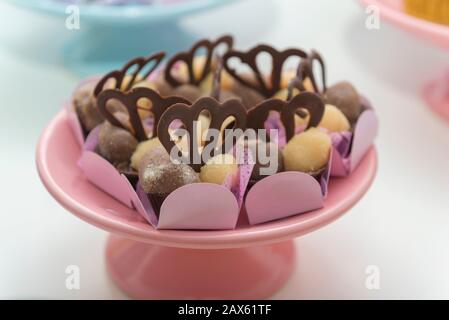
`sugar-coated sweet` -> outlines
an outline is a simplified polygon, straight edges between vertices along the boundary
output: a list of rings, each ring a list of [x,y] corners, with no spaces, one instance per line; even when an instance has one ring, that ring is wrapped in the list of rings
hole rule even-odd
[[[129,163],[130,159],[134,152],[137,146],[138,142],[134,136],[128,131],[112,125],[106,121],[101,125],[99,132],[99,142],[98,146],[100,154],[108,160],[115,165],[119,165],[125,163]]]
[[[185,185],[199,182],[198,174],[190,166],[183,164],[176,164],[171,161],[169,156],[165,149],[161,147],[156,147],[144,155],[139,167],[139,180],[142,187],[146,193],[162,196],[166,196],[175,190]]]
[[[200,175],[200,179],[202,182],[218,184],[223,184],[229,176],[232,176],[233,183],[236,180],[238,171],[238,166],[235,159],[232,155],[228,154],[220,154],[208,160],[205,165],[201,168]]]
[[[162,145],[159,139],[158,138],[154,138],[149,140],[145,141],[139,143],[131,158],[131,164],[130,162],[131,167],[137,170],[138,170],[140,164],[143,157],[153,149],[157,147],[162,147]]]
[[[347,82],[340,82],[328,88],[325,94],[325,99],[326,103],[331,104],[335,106],[340,109],[351,123],[355,122],[360,114],[361,110],[360,96],[357,91],[351,83]]]
[[[86,83],[75,91],[73,97],[73,104],[79,118],[85,129],[88,131],[92,130],[95,127],[103,122],[104,118],[100,113],[97,107],[96,100],[93,93],[96,83]]]
[[[325,111],[322,120],[318,126],[326,129],[331,132],[335,132],[350,131],[351,126],[348,120],[341,110],[332,105],[328,104],[325,107]]]
[[[298,171],[314,175],[320,173],[325,167],[329,161],[331,146],[331,139],[328,134],[317,128],[312,128],[304,132],[293,137],[284,148],[283,152],[285,171]]]

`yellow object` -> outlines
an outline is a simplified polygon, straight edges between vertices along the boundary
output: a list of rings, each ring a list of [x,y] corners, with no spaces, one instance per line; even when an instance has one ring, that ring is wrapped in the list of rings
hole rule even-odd
[[[348,120],[344,114],[336,107],[332,105],[328,104],[325,107],[325,111],[322,120],[318,126],[326,129],[332,132],[336,132],[349,131],[351,126]]]
[[[162,147],[162,145],[159,139],[155,138],[142,142],[139,143],[131,158],[131,162],[130,164],[133,169],[138,170],[139,168],[140,163],[145,154],[149,152],[153,149],[157,147]]]
[[[316,128],[313,128],[293,137],[283,149],[285,171],[297,171],[312,174],[317,173],[325,167],[329,161],[331,146],[331,139],[328,134]]]
[[[297,75],[297,71],[292,69],[283,72],[281,76],[280,88],[283,89],[288,89],[288,87],[292,79],[293,80]],[[303,85],[306,91],[310,92],[314,92],[314,88],[311,80],[308,77],[303,80]]]
[[[442,24],[449,25],[449,0],[404,0],[404,8],[407,13],[416,17],[438,23]]]
[[[238,169],[235,158],[229,154],[221,154],[212,158],[202,167],[199,175],[202,182],[219,184],[219,185],[223,184],[228,176],[232,174],[234,182],[237,177]]]

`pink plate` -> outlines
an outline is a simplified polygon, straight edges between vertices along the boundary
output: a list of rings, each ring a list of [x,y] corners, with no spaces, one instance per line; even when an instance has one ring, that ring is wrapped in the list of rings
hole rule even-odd
[[[80,153],[80,148],[70,128],[67,113],[63,109],[48,126],[41,137],[37,150],[36,161],[41,179],[52,196],[68,210],[87,222],[115,234],[109,241],[107,251],[108,270],[118,286],[134,298],[267,298],[283,285],[292,271],[294,263],[294,250],[291,239],[319,228],[335,220],[347,211],[363,196],[370,186],[376,173],[377,159],[374,148],[370,150],[356,170],[348,178],[331,180],[329,194],[322,209],[308,213],[255,226],[249,226],[244,214],[235,230],[211,231],[156,230],[133,210],[126,207],[87,181],[77,164]]]
[[[445,48],[449,49],[449,27],[414,17],[404,12],[403,7],[403,0],[360,0],[364,6],[375,6],[380,9],[380,13],[383,18],[416,35],[429,40]]]
[[[409,32],[424,39],[431,41],[435,44],[445,49],[449,50],[449,27],[447,26],[431,22],[409,15],[403,11],[403,0],[360,0],[363,5],[368,6],[376,6],[380,11],[381,17],[387,20]],[[448,121],[449,121],[449,71],[445,74],[440,76],[428,84],[423,89],[423,95],[425,100],[433,111]]]

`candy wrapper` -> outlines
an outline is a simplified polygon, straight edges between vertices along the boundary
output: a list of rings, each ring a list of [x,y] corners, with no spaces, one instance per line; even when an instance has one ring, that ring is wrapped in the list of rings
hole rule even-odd
[[[332,165],[330,175],[336,177],[344,177],[350,174],[358,165],[373,144],[378,132],[378,119],[371,105],[367,99],[362,97],[361,102],[363,110],[354,126],[353,132],[348,132],[332,133],[333,149]]]
[[[250,224],[257,224],[280,219],[318,209],[323,207],[325,198],[327,194],[330,171],[332,164],[332,149],[326,167],[315,177],[309,174],[298,172],[282,172],[269,176],[254,184],[248,192],[245,203],[246,210]],[[324,112],[324,102],[314,93],[301,93],[289,101],[273,99],[267,101],[249,111],[249,126],[255,129],[266,128],[274,129],[281,128],[277,143],[282,149],[291,138],[305,130],[316,126],[320,121]],[[304,128],[300,128],[295,125],[295,115],[298,109],[307,109],[310,115],[310,120],[308,126]],[[275,111],[281,116],[269,116]]]
[[[217,230],[234,229],[243,204],[243,199],[249,179],[252,166],[248,164],[240,166],[237,185],[219,185],[207,183],[199,183],[187,185],[176,190],[163,200],[159,212],[154,209],[148,197],[143,191],[139,183],[133,187],[125,175],[119,173],[115,167],[95,152],[98,142],[98,127],[90,133],[84,145],[81,157],[78,164],[89,181],[128,207],[136,209],[153,227],[160,229],[182,229]]]

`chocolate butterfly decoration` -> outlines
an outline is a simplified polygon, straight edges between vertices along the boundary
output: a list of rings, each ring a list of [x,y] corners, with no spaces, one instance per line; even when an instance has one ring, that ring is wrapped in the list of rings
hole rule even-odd
[[[107,107],[108,101],[115,99],[121,103],[126,108],[128,113],[133,135],[140,141],[144,141],[148,139],[148,136],[143,125],[139,110],[145,110],[152,113],[153,119],[152,137],[157,136],[157,126],[163,113],[172,105],[178,103],[182,103],[189,104],[190,102],[183,98],[176,96],[162,97],[154,90],[144,87],[139,87],[127,92],[125,92],[115,89],[109,89],[101,92],[97,99],[97,104],[100,111],[105,118],[113,125],[129,131],[129,129],[120,121],[114,115]],[[148,109],[137,106],[140,99],[148,99],[151,103],[151,108]]]
[[[201,40],[194,44],[189,51],[181,52],[172,57],[167,63],[165,70],[165,79],[173,88],[187,83],[185,83],[175,78],[172,73],[174,68],[179,62],[183,62],[187,65],[188,71],[188,84],[199,86],[206,78],[212,70],[213,64],[214,53],[217,48],[222,45],[226,45],[227,50],[232,49],[234,41],[232,37],[228,35],[226,35],[219,38],[215,41],[211,41],[207,39]],[[194,61],[197,51],[201,49],[206,49],[206,60],[205,62],[199,78],[195,78]]]
[[[277,99],[270,99],[263,102],[248,111],[248,127],[256,130],[265,128],[265,123],[269,116],[271,111],[279,112],[282,123],[285,128],[287,142],[295,135],[295,115],[298,109],[306,109],[310,117],[306,130],[312,127],[318,126],[324,114],[325,106],[323,101],[317,94],[308,92],[302,92],[288,101]]]
[[[189,164],[195,171],[199,172],[204,163],[203,158],[204,151],[210,143],[217,143],[217,141],[207,141],[201,153],[197,148],[193,148],[197,145],[193,140],[195,127],[194,123],[202,112],[208,110],[211,117],[209,129],[213,129],[220,130],[226,119],[233,116],[235,119],[234,129],[240,129],[244,130],[246,127],[246,110],[239,100],[232,99],[222,103],[210,97],[203,97],[190,106],[184,103],[177,103],[168,108],[162,116],[158,125],[158,136],[162,144],[170,155],[173,149],[179,154],[182,152],[171,138],[169,131],[170,125],[176,120],[180,120],[189,134]],[[196,159],[201,160],[197,163]]]
[[[299,49],[288,49],[281,52],[270,46],[262,44],[255,47],[246,52],[231,50],[224,55],[224,67],[229,74],[239,82],[244,85],[255,90],[267,98],[269,98],[276,94],[281,88],[281,78],[284,64],[289,57],[298,57],[302,59],[307,58],[307,54],[303,51]],[[238,59],[244,64],[250,67],[255,77],[256,82],[246,79],[238,74],[236,70],[230,66],[230,60],[236,58]],[[268,84],[257,63],[257,57],[264,53],[268,53],[272,59],[272,68],[270,78]]]
[[[105,84],[110,80],[115,80],[115,89],[123,89],[125,92],[131,89],[136,82],[142,81],[155,71],[160,64],[164,58],[166,54],[163,52],[159,52],[146,57],[138,57],[129,61],[119,70],[114,70],[107,74],[99,81],[94,90],[94,96],[97,97],[104,89]],[[122,88],[123,82],[125,77],[132,68],[136,68],[131,74],[131,80],[127,83],[125,88]],[[151,68],[141,76],[140,73],[148,64]]]
[[[297,78],[290,83],[292,87],[289,86],[289,94],[295,87],[301,91],[305,90],[303,83],[305,79],[309,78],[312,84],[314,91],[319,94],[324,94],[327,89],[326,74],[326,70],[324,60],[320,54],[313,49],[311,53],[307,59],[301,61],[298,67],[297,72]],[[314,64],[316,60],[319,63],[321,71],[322,89],[319,88],[316,79],[314,72]]]

